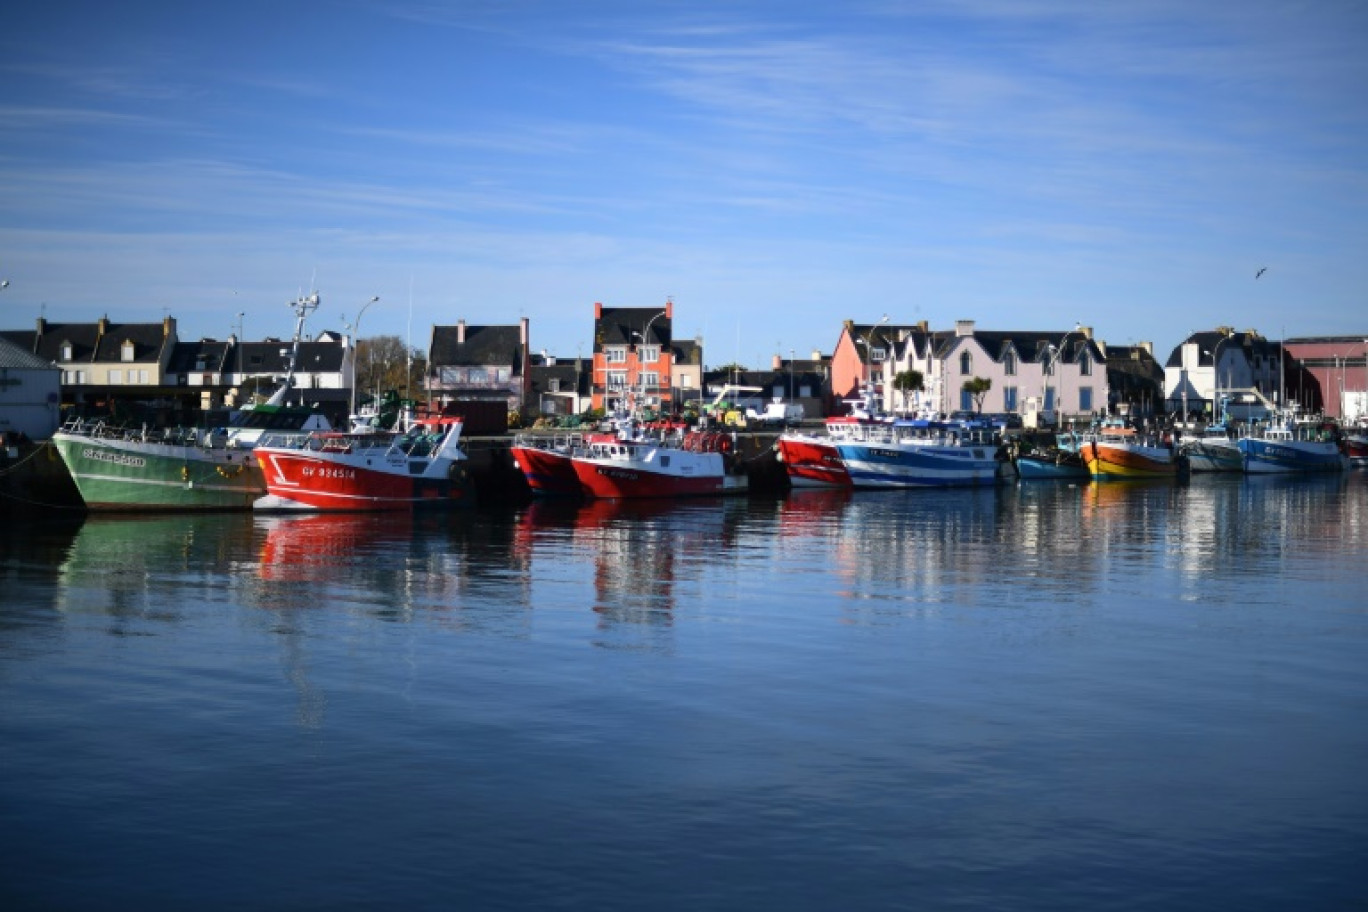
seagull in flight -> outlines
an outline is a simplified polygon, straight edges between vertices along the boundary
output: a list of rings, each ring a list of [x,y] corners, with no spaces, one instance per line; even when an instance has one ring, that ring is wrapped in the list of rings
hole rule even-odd
[[[1266,271],[1268,267],[1261,267],[1256,273],[1256,280],[1260,278]]]

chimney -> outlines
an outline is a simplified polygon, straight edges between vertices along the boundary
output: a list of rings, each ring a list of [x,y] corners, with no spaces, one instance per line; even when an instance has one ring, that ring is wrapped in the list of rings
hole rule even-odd
[[[1080,326],[1080,334],[1086,339],[1091,340],[1093,337],[1093,328],[1089,326]]]
[[[466,338],[466,323],[464,319],[458,320],[457,329],[457,340],[458,344],[465,344]]]
[[[595,309],[594,314],[595,320],[600,320],[602,317],[602,310],[603,306],[601,302],[596,302],[594,306]]]
[[[1153,354],[1153,343],[1149,341],[1143,341],[1139,343],[1138,348],[1152,356]]]
[[[975,320],[956,320],[956,337],[972,337],[975,332]]]
[[[916,325],[917,330],[924,334],[929,333],[929,321],[925,320],[921,320]]]
[[[164,338],[169,338],[175,333],[176,327],[176,320],[168,316],[163,319],[163,330]]]
[[[45,334],[47,326],[45,318],[40,316],[37,320],[37,334],[40,338]]]
[[[665,316],[667,320],[672,320],[673,303],[672,298],[667,298],[665,309]]]
[[[104,336],[108,331],[109,322],[107,315],[100,317],[97,326],[97,332],[99,336]]]
[[[776,371],[779,371],[783,369],[783,362],[781,354],[777,353],[773,356],[772,369]]]
[[[520,343],[524,346],[528,346],[529,336],[529,318],[523,316],[520,321]]]
[[[822,354],[819,350],[813,349],[810,356],[810,360],[814,362],[820,362],[823,358]]]

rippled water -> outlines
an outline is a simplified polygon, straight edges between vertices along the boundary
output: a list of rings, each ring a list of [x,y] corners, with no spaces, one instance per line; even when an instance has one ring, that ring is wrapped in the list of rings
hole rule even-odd
[[[8,908],[872,909],[1361,909],[1368,901],[1368,596],[1365,585],[1368,479],[1357,473],[1333,479],[1194,479],[1190,484],[1022,485],[995,490],[885,492],[627,506],[546,504],[448,517],[173,517],[12,526],[0,536],[0,901]]]

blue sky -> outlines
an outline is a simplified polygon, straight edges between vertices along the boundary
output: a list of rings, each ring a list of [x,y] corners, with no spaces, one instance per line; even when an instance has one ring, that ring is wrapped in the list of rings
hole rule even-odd
[[[1277,336],[1368,332],[1368,3],[1356,2],[1214,4],[979,0],[964,2],[386,2],[51,2],[9,7],[0,36],[0,278],[0,325],[25,328],[42,312],[55,321],[178,319],[182,338],[225,337],[242,321],[248,338],[289,334],[289,300],[316,287],[324,302],[309,329],[341,328],[373,294],[360,334],[394,333],[424,347],[432,323],[504,324],[529,316],[535,349],[589,354],[593,304],[649,308],[674,299],[676,337],[703,336],[710,365],[833,348],[843,319],[950,326],[959,318],[993,329],[1066,329],[1081,321],[1113,345],[1149,339],[1164,354],[1188,332],[1225,323]]]

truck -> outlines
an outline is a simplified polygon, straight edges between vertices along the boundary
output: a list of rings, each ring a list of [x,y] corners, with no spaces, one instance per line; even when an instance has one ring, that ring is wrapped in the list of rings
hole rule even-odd
[[[768,426],[787,426],[801,422],[805,416],[804,407],[798,403],[787,403],[776,397],[761,412],[751,407],[746,410],[747,421]]]

